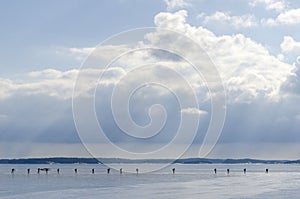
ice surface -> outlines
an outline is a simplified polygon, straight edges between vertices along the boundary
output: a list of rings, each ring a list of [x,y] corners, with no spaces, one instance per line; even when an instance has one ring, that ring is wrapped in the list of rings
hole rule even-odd
[[[0,197],[3,198],[145,198],[234,198],[299,198],[300,190],[300,165],[255,165],[249,164],[227,165],[214,164],[200,165],[184,165],[176,164],[159,171],[153,173],[139,174],[128,173],[125,171],[134,171],[138,167],[140,172],[144,168],[152,166],[145,164],[115,165],[123,169],[124,173],[120,175],[118,170],[111,170],[111,174],[106,174],[107,167],[100,165],[69,165],[55,164],[53,165],[0,165]],[[46,175],[44,171],[37,175],[37,169],[47,167],[51,168],[50,172]],[[12,168],[16,168],[15,175],[10,173]],[[171,171],[173,167],[177,169],[174,176]],[[31,173],[27,176],[27,168],[31,168]],[[230,168],[230,175],[226,174],[226,168]],[[212,172],[215,167],[218,171],[216,175]],[[60,168],[60,174],[55,173],[57,168]],[[74,168],[78,168],[78,173],[74,174]],[[243,168],[247,168],[247,174],[243,173]],[[269,174],[265,173],[265,168],[269,168]],[[93,167],[95,170],[95,174],[90,173]]]

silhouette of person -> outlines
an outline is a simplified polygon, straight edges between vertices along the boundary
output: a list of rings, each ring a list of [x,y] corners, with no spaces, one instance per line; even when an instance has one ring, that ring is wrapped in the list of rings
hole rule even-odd
[[[111,173],[110,172],[110,168],[107,169],[107,174]]]
[[[215,175],[217,173],[217,169],[215,167],[214,171]]]
[[[175,168],[173,168],[172,171],[173,174],[175,174]]]
[[[93,175],[95,171],[93,167],[92,172]]]
[[[243,171],[244,173],[245,175],[246,173],[246,169],[245,167]]]
[[[11,174],[14,174],[15,170],[13,167],[11,170]]]
[[[138,175],[139,170],[140,169],[136,168],[136,172]]]
[[[30,173],[30,169],[28,167],[27,172],[28,176]]]
[[[57,172],[58,175],[60,173],[60,169],[58,167]]]
[[[46,174],[48,174],[49,168],[45,168]]]
[[[230,169],[227,169],[227,174],[231,173],[230,172]]]
[[[40,168],[38,168],[38,174],[40,174]]]
[[[120,170],[120,174],[124,173],[123,172],[121,167]]]
[[[74,171],[76,175],[78,171],[76,167],[74,170]]]
[[[270,172],[269,171],[269,169],[266,169],[266,173]]]

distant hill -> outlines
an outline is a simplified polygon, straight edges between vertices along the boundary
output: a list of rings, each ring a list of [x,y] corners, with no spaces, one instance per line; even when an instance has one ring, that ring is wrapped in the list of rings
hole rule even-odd
[[[219,159],[215,159],[199,158],[188,158],[184,159],[179,159],[174,161],[174,163],[187,164],[210,164],[217,163],[221,163],[225,160]]]
[[[285,164],[283,163],[289,164],[287,163],[292,162],[294,161],[280,160],[266,160],[248,159],[250,158],[242,159],[214,159],[196,158],[189,158],[187,159],[180,159],[175,161],[174,163],[191,164],[201,164],[205,163],[210,164]]]
[[[286,161],[285,164],[300,164],[300,160],[295,160],[293,161]]]
[[[282,164],[288,162],[285,160],[265,160],[249,159],[227,159],[222,163],[227,164],[237,164],[244,163],[261,164]]]
[[[74,158],[56,157],[51,158],[39,158],[17,159],[0,159],[0,164],[77,164],[75,163],[82,164],[102,164],[102,162],[109,163],[122,163],[131,164],[154,163],[167,163],[171,162],[179,164],[246,164],[286,164],[300,164],[300,160],[261,160],[245,158],[246,159],[220,159],[198,158],[188,158],[175,160],[165,159],[133,159],[111,158],[98,158],[100,159],[92,158]]]

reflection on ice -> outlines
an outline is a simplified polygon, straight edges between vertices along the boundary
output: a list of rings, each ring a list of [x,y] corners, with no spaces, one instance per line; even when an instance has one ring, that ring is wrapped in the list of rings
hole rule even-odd
[[[152,173],[145,174],[137,173],[146,167],[151,167],[151,165],[143,164],[117,165],[122,171],[122,176],[118,170],[109,169],[102,165],[69,165],[56,164],[52,165],[0,165],[0,198],[7,198],[100,198],[184,198],[288,198],[297,198],[299,194],[300,182],[300,165],[251,165],[253,164],[225,165],[218,164],[184,165],[176,164],[162,170]],[[49,172],[37,174],[37,168],[49,168]],[[11,168],[15,169],[13,174],[11,174]],[[75,168],[77,169],[77,174],[73,173]],[[265,173],[267,167],[270,173]],[[230,169],[230,174],[227,173],[227,169]],[[26,171],[30,168],[30,174]],[[173,167],[176,171],[173,175]],[[128,173],[132,170],[135,173]]]

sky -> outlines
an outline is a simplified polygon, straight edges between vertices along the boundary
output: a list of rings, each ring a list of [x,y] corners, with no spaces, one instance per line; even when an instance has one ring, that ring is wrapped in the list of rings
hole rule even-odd
[[[198,157],[199,151],[214,115],[212,103],[225,97],[224,111],[224,127],[221,118],[219,123],[222,128],[216,144],[207,157],[222,158],[300,159],[300,108],[298,104],[300,99],[300,2],[295,0],[229,0],[225,3],[215,0],[162,0],[152,1],[124,0],[104,1],[84,0],[42,1],[33,0],[25,1],[13,1],[0,1],[0,54],[0,158],[67,156],[87,157],[91,155],[100,157],[115,157],[123,155],[115,152],[105,142],[106,138],[126,151],[143,153],[152,152],[170,143],[183,122],[180,136],[169,149],[161,153],[163,158],[171,156]],[[85,99],[93,103],[97,119],[106,136],[103,140],[88,136],[97,131],[88,125],[91,121],[87,106],[79,107]],[[152,27],[176,31],[166,38],[163,32],[131,31],[128,37],[122,35],[126,31],[146,27]],[[200,76],[186,57],[201,65],[203,55],[207,68],[201,68],[204,76]],[[223,84],[213,85],[207,82],[207,75],[213,70]],[[180,51],[185,57],[162,50],[148,49],[132,51],[137,48],[146,48],[151,46]],[[100,63],[109,63],[117,54],[126,53],[113,62],[107,70]],[[194,50],[192,45],[184,46],[190,39],[202,49]],[[130,91],[132,95],[129,101],[122,99],[126,95],[126,91]],[[134,47],[129,45],[131,39],[137,42]],[[95,143],[100,145],[95,151],[91,151]],[[82,125],[89,126],[89,130],[81,129]],[[221,85],[225,95],[219,94]],[[130,115],[129,119],[125,108],[127,105]],[[145,81],[157,83],[143,85]],[[97,82],[102,74],[102,82]],[[135,90],[136,83],[141,86]],[[194,126],[197,119],[198,129]],[[88,84],[96,80],[96,84]],[[138,157],[131,154],[130,158]],[[128,132],[122,135],[122,130]]]

